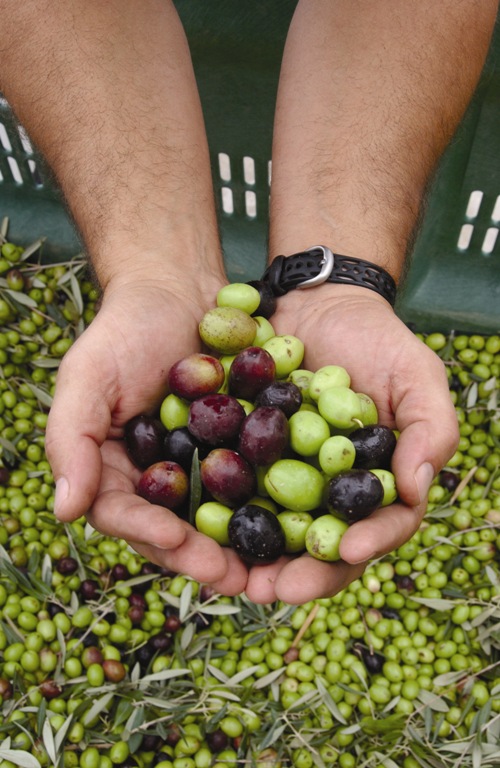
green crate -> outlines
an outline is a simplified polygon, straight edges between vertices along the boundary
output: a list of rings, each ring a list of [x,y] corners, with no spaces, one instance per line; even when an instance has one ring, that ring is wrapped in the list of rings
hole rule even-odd
[[[500,157],[500,25],[497,20],[489,56],[475,96],[463,121],[442,159],[428,199],[426,210],[414,249],[404,292],[400,294],[397,310],[401,317],[423,331],[439,329],[443,331],[460,330],[468,332],[490,333],[500,331]]]
[[[246,4],[235,4],[234,0],[215,0],[211,3],[177,0],[176,4],[187,32],[206,122],[226,266],[230,281],[257,279],[265,268],[273,111],[283,45],[296,0],[281,0],[276,5],[257,0]],[[500,53],[500,27],[497,23],[489,57],[481,81],[468,113],[440,163],[414,249],[404,288],[396,304],[399,315],[420,330],[457,330],[490,333],[500,330],[500,245],[497,237],[500,224],[500,164],[494,160],[500,144],[500,73],[494,55]],[[0,219],[6,216],[10,219],[9,237],[23,245],[40,236],[46,236],[45,258],[57,260],[71,256],[82,248],[59,196],[41,162],[10,116],[7,103],[0,101]]]

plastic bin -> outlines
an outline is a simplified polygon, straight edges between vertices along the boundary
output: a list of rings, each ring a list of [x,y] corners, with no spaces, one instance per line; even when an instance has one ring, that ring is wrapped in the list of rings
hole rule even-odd
[[[265,268],[273,111],[283,45],[296,0],[282,0],[274,5],[259,0],[237,5],[234,0],[201,1],[177,0],[176,4],[187,32],[205,115],[226,265],[230,280],[245,280],[257,278]],[[495,56],[500,52],[500,26],[497,22],[490,54],[477,93],[461,126],[445,154],[437,172],[397,310],[401,317],[419,330],[497,332],[500,328],[500,165],[496,158],[500,148],[500,74]],[[79,241],[59,196],[43,166],[24,135],[13,123],[6,103],[0,101],[0,218],[10,217],[10,238],[24,244],[46,235],[45,258],[65,259],[80,250]]]

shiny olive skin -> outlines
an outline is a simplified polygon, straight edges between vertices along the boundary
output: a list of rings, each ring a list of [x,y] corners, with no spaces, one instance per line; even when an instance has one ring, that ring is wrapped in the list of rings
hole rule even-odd
[[[167,432],[164,439],[164,459],[175,462],[181,465],[184,470],[189,473],[191,471],[192,461],[195,450],[198,450],[198,456],[201,460],[209,451],[209,447],[196,440],[186,427],[181,427]]]
[[[367,517],[375,511],[381,504],[384,493],[382,484],[378,477],[368,470],[360,469],[352,469],[341,473],[329,480],[327,492],[327,501],[329,512],[350,524],[354,523]]]
[[[143,469],[161,460],[164,456],[164,442],[166,431],[159,419],[145,415],[138,415],[127,422],[124,431],[124,437],[127,454],[136,466]]]
[[[371,469],[390,469],[392,456],[396,447],[397,440],[393,430],[383,425],[378,424],[362,427],[353,431],[349,434],[349,438],[354,445],[356,452],[354,463],[354,468]]]
[[[248,504],[235,511],[228,525],[228,535],[231,546],[246,563],[253,565],[272,563],[285,553],[285,536],[280,524],[275,515],[267,509],[256,505]]]

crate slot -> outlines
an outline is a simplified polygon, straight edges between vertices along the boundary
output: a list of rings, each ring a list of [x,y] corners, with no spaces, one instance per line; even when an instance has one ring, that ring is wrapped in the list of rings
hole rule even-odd
[[[467,250],[470,244],[473,232],[474,232],[474,226],[471,224],[464,224],[461,228],[459,236],[457,243],[457,248],[462,251]]]
[[[243,170],[244,180],[247,185],[255,185],[255,162],[253,158],[249,156],[245,156],[243,159]]]
[[[486,232],[481,249],[482,253],[485,255],[489,255],[493,252],[497,239],[499,230],[495,227],[489,227]]]
[[[478,215],[483,198],[485,194],[480,190],[475,190],[471,192],[467,206],[465,216],[469,219],[475,219]]]
[[[14,157],[10,156],[6,158],[14,181],[19,184],[24,184],[23,179],[18,163]]]
[[[225,182],[230,182],[232,177],[231,172],[231,164],[229,154],[220,152],[218,155],[219,175],[221,180]]]
[[[248,217],[252,218],[256,218],[257,214],[257,198],[255,192],[248,190],[245,193],[245,211]]]
[[[18,132],[22,147],[26,153],[31,155],[34,154],[33,148],[25,130],[22,126],[18,126]]]
[[[231,215],[234,213],[234,203],[232,190],[228,187],[221,187],[221,199],[223,212],[226,214]]]
[[[31,158],[27,160],[27,165],[35,188],[42,188],[44,185],[43,179],[38,169],[36,162]]]
[[[498,195],[495,203],[491,217],[492,222],[495,223],[500,223],[500,195]]]
[[[9,138],[7,131],[4,124],[0,121],[0,143],[3,148],[4,149],[9,152],[12,152],[12,145]]]

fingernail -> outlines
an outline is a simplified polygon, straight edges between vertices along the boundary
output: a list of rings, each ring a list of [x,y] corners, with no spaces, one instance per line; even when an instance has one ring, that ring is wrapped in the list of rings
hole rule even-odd
[[[54,514],[57,516],[60,509],[67,499],[69,494],[69,483],[65,477],[60,477],[56,483],[54,503]]]
[[[415,480],[419,495],[420,502],[424,502],[434,477],[434,469],[431,464],[426,462],[418,468],[415,474]]]

